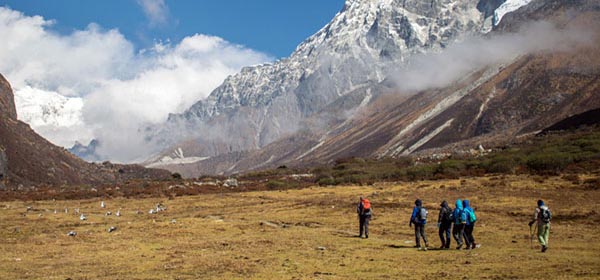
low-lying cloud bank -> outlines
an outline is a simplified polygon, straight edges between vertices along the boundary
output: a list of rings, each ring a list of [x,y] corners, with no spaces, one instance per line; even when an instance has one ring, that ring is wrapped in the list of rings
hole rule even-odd
[[[466,38],[449,46],[440,52],[436,53],[430,53],[414,56],[393,76],[395,82],[401,92],[407,93],[434,88],[441,88],[464,77],[473,71],[481,69],[485,66],[509,62],[520,56],[531,53],[550,51],[566,51],[578,45],[591,43],[593,34],[585,30],[577,29],[558,29],[553,24],[546,22],[534,22],[522,28],[519,32],[483,37],[472,37]]]
[[[4,39],[0,47],[0,72],[8,78],[14,88],[19,117],[32,125],[35,130],[56,144],[69,147],[76,141],[86,143],[95,138],[102,143],[98,151],[102,157],[118,161],[134,161],[146,148],[139,129],[148,125],[163,122],[169,114],[181,112],[198,100],[204,98],[228,76],[237,72],[244,66],[259,64],[273,60],[268,55],[228,42],[218,37],[199,34],[187,37],[177,43],[158,42],[151,48],[138,51],[118,30],[106,30],[92,23],[85,29],[62,35],[52,30],[53,21],[37,16],[29,16],[6,7],[0,7],[0,38]]]

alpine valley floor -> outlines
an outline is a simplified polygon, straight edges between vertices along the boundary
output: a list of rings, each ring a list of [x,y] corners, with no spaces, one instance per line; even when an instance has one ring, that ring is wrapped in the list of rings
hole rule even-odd
[[[482,177],[367,186],[316,187],[297,190],[248,192],[186,196],[171,199],[163,198],[132,199],[118,198],[105,200],[106,208],[100,208],[101,199],[0,202],[0,275],[0,279],[203,279],[207,278],[244,279],[430,279],[438,278],[459,279],[600,279],[600,239],[598,205],[600,194],[597,174],[544,177],[520,175]],[[440,243],[435,222],[439,203],[444,199],[453,204],[457,198],[470,198],[478,216],[474,237],[482,247],[474,250],[436,250]],[[553,212],[550,247],[546,253],[541,253],[537,244],[531,250],[528,223],[538,198],[544,199]],[[426,227],[431,249],[426,252],[414,250],[413,230],[407,226],[413,203],[418,196],[429,210],[430,224]],[[371,223],[369,239],[357,239],[356,203],[360,194],[370,197],[375,215]],[[153,215],[147,212],[160,202],[168,209]],[[89,217],[86,221],[80,221],[74,207]],[[69,231],[77,231],[76,237],[66,236]],[[120,207],[122,217],[113,215]],[[111,233],[107,231],[112,225],[118,229]]]

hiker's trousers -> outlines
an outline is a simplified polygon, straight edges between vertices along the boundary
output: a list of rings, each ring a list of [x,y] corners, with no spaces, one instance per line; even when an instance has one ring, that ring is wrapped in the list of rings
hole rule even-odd
[[[423,224],[414,224],[415,226],[415,234],[416,244],[418,247],[422,247],[420,245],[420,238],[421,236],[424,242],[426,247],[428,245],[428,243],[425,232],[425,225]]]
[[[455,223],[452,230],[453,236],[458,245],[458,246],[462,246],[463,242],[464,229],[465,225],[466,224],[457,224]]]
[[[544,246],[548,246],[548,241],[550,229],[550,224],[548,223],[540,223],[542,224],[538,224],[538,239],[541,245]]]
[[[369,233],[368,231],[369,223],[371,216],[369,215],[359,215],[359,225],[360,227],[359,232],[359,236],[362,236],[364,231],[365,237],[367,237]]]
[[[451,243],[451,223],[447,223],[447,224],[442,223],[439,228],[439,235],[441,242],[442,246],[449,248],[449,247]]]
[[[464,230],[465,244],[466,242],[467,246],[470,246],[475,243],[475,240],[473,234],[474,228],[474,224],[469,224],[471,225],[465,225]]]

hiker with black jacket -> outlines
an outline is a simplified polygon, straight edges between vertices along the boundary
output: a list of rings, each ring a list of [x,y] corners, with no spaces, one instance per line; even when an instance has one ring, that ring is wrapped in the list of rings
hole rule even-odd
[[[426,223],[427,211],[422,205],[422,201],[418,198],[415,202],[415,206],[412,213],[409,224],[411,228],[413,223],[415,226],[415,235],[416,243],[415,247],[425,251],[426,251],[428,246],[428,242],[425,233],[425,227]],[[420,237],[424,240],[425,246],[421,248]]]
[[[453,215],[452,210],[448,205],[447,201],[444,200],[441,204],[441,207],[439,213],[438,220],[437,224],[439,229],[439,235],[441,242],[440,249],[449,249],[451,241],[451,228],[453,219]],[[444,236],[445,233],[445,238]]]
[[[369,222],[372,216],[372,209],[369,200],[361,196],[357,207],[357,212],[359,220],[359,236],[361,239],[364,231],[365,237],[366,238],[370,237],[369,236],[368,227],[369,226]]]
[[[548,241],[550,230],[550,222],[552,215],[548,207],[545,205],[543,200],[538,200],[537,205],[539,206],[535,210],[533,220],[529,222],[530,229],[535,222],[537,222],[537,226],[538,230],[537,234],[539,243],[542,247],[540,252],[545,252],[548,248]]]
[[[454,223],[452,231],[453,236],[458,245],[455,249],[461,249],[463,245],[463,241],[464,229],[466,222],[466,218],[465,213],[463,209],[463,204],[461,199],[457,199],[455,206],[456,206],[453,212]]]

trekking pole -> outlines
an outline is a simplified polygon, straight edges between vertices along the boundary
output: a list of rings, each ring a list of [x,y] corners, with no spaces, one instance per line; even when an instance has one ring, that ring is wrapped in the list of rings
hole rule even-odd
[[[531,225],[529,226],[530,232],[530,249],[533,249],[533,236],[532,227]]]

